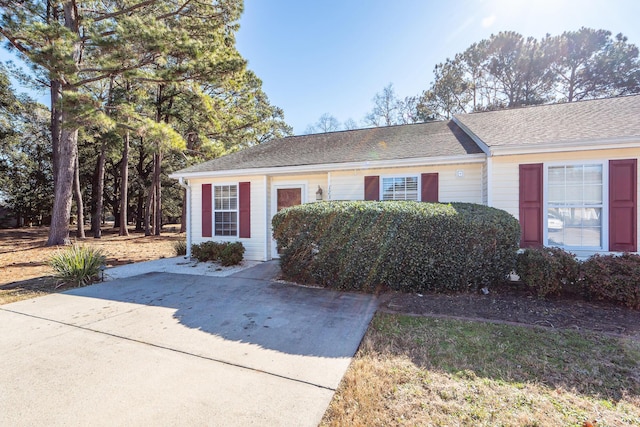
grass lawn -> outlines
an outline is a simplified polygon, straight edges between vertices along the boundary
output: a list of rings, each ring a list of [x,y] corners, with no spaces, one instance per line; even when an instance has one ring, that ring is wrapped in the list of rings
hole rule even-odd
[[[47,227],[33,227],[14,229],[0,229],[0,305],[56,292],[56,279],[52,277],[53,271],[48,263],[52,255],[59,251],[60,247],[45,247],[48,231]],[[184,239],[184,233],[179,233],[179,224],[165,226],[161,236],[146,236],[131,229],[130,236],[118,236],[118,230],[111,227],[104,228],[102,239],[89,238],[75,241],[79,245],[87,246],[102,250],[107,258],[107,266],[114,266],[175,256],[174,243]]]
[[[640,342],[593,333],[587,334],[568,331],[385,314],[377,313],[323,420],[322,425],[349,426],[394,425],[475,426],[583,426],[587,420],[597,426],[615,426],[640,425]]]

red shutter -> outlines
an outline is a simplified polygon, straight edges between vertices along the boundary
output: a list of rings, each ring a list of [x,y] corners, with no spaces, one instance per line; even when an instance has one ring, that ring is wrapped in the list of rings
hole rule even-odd
[[[519,220],[521,228],[521,237],[520,246],[523,248],[543,246],[543,164],[523,164],[519,166]]]
[[[380,180],[379,176],[364,176],[364,188],[365,186],[364,195],[364,199],[374,201],[380,200]]]
[[[202,237],[212,237],[212,184],[202,184]]]
[[[438,173],[426,173],[421,175],[421,202],[438,202],[439,200],[438,188],[439,184],[439,180]]]
[[[239,182],[239,238],[251,238],[251,217],[250,182]]]
[[[611,160],[609,163],[609,251],[624,251],[633,252],[637,251],[637,159],[630,159],[628,160]]]

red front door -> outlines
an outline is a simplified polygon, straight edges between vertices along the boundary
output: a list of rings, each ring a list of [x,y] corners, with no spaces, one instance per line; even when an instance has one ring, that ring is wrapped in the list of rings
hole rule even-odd
[[[298,205],[302,203],[302,194],[300,188],[292,188],[288,189],[277,189],[277,212],[284,208],[293,206]]]
[[[277,212],[285,208],[302,204],[302,188],[276,188],[276,204]],[[276,245],[275,239],[273,239],[272,254],[273,258],[278,258],[279,251],[277,250]]]

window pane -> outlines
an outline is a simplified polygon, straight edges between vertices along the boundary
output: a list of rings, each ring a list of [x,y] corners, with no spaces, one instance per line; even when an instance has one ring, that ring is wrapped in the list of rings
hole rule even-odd
[[[565,186],[549,186],[548,195],[549,203],[558,204],[564,204],[565,200]]]
[[[602,183],[602,165],[584,165],[584,180],[585,184]]]
[[[602,247],[601,236],[601,227],[588,227],[583,229],[583,237],[582,246]]]
[[[214,216],[215,222],[215,236],[237,236],[237,185],[223,185],[221,186],[215,186],[214,197],[215,195],[215,212]]]
[[[549,185],[564,185],[564,166],[548,167],[548,181]]]
[[[601,216],[603,209],[603,180],[602,165],[573,165],[549,167],[547,171],[547,199],[548,207],[546,224],[547,228],[548,244],[561,246],[576,247],[602,247],[602,220]]]
[[[584,204],[602,204],[602,184],[592,184],[584,187]]]
[[[582,205],[583,201],[583,185],[566,185],[566,198],[564,203],[569,205],[573,205],[577,204]]]
[[[583,180],[583,165],[578,165],[576,166],[567,166],[565,169],[565,179],[568,184],[582,184]]]
[[[564,244],[567,246],[581,246],[582,238],[582,231],[581,227],[577,226],[567,226],[564,230]]]
[[[382,195],[382,200],[418,200],[418,177],[400,177],[398,178],[383,178],[382,183],[383,194]]]

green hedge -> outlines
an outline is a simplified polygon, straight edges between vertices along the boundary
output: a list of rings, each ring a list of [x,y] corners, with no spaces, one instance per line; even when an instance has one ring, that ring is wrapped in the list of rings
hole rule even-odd
[[[580,295],[588,299],[604,301],[624,305],[631,308],[640,309],[640,255],[625,253],[619,255],[602,255],[596,254],[581,262],[576,259],[574,255],[559,248],[542,248],[527,249],[518,255],[517,272],[524,283],[541,297],[564,294]]]
[[[283,274],[292,280],[314,283],[336,289],[360,290],[370,292],[382,287],[409,292],[438,291],[473,291],[503,279],[515,266],[520,230],[517,220],[506,212],[481,205],[462,203],[445,204],[413,202],[324,202],[300,205],[282,210],[273,217],[274,237],[282,251],[281,262]]]
[[[604,256],[594,255],[582,263],[582,280],[587,296],[592,299],[612,302],[624,305],[630,308],[640,309],[640,255],[625,253],[619,256],[609,255]]]
[[[221,242],[207,241],[200,244],[193,244],[191,247],[191,255],[200,262],[212,261],[213,262],[218,262],[223,266],[238,265],[243,259],[245,248],[241,242]]]
[[[560,248],[548,247],[527,249],[518,255],[517,266],[516,270],[522,281],[540,297],[544,297],[550,295],[559,295],[564,292],[581,292],[578,284],[580,273],[580,263],[574,255]]]

